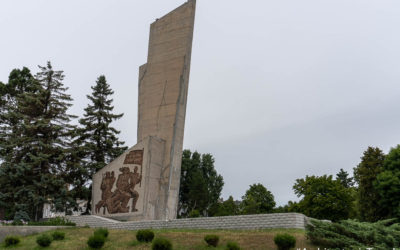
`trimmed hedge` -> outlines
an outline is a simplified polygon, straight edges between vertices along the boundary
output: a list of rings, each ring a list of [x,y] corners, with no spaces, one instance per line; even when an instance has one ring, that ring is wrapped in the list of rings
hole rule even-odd
[[[152,241],[154,238],[154,232],[151,230],[138,230],[136,234],[136,239],[140,242],[152,242]]]
[[[56,231],[52,233],[52,236],[53,240],[63,240],[65,238],[65,234],[64,232]]]
[[[104,228],[100,228],[94,231],[94,235],[100,235],[104,237],[105,238],[107,238],[109,233],[108,229]]]
[[[153,240],[152,246],[152,250],[172,250],[172,244],[168,239],[162,238],[155,238],[157,239]]]
[[[20,241],[19,237],[15,236],[7,236],[4,240],[4,245],[7,247],[15,245],[17,245]]]
[[[219,236],[215,235],[206,235],[204,238],[204,239],[208,245],[209,246],[217,247],[219,240]]]
[[[89,238],[87,242],[88,246],[94,249],[99,249],[103,247],[105,243],[105,237],[103,235],[99,234],[95,234]]]
[[[283,234],[278,234],[274,237],[274,241],[277,246],[279,250],[288,250],[295,247],[296,243],[296,238],[289,234],[285,233]]]
[[[43,235],[39,235],[36,239],[36,241],[39,246],[46,247],[50,246],[50,245],[52,242],[52,237],[50,237],[50,236],[46,234],[41,234]]]
[[[238,244],[239,243],[233,242],[228,242],[226,246],[226,250],[240,250],[240,248]]]

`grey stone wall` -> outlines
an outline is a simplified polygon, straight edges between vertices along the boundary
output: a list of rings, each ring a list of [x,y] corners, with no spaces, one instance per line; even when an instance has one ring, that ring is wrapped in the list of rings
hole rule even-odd
[[[60,228],[70,228],[71,226],[68,227],[64,226],[0,226],[0,243],[7,236],[11,235],[20,236],[25,236],[43,232]]]
[[[87,225],[91,227],[106,227],[112,229],[126,229],[130,230],[147,229],[229,229],[257,229],[280,228],[290,228],[305,229],[308,219],[305,215],[297,213],[278,213],[274,214],[267,214],[249,215],[235,216],[213,217],[208,217],[184,219],[177,219],[166,221],[139,221],[121,222],[98,216],[70,216],[66,218],[79,226],[83,226]]]

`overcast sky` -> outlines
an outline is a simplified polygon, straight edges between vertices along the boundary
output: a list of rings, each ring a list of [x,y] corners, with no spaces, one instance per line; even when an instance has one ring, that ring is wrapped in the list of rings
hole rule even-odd
[[[341,167],[350,173],[359,162],[363,152],[369,145],[381,147],[385,152],[400,142],[400,0],[301,0],[284,1],[270,0],[198,0],[196,16],[184,144],[184,148],[212,154],[216,160],[215,167],[224,178],[223,198],[233,195],[238,200],[251,183],[261,183],[273,193],[278,204],[282,205],[297,199],[292,190],[295,180],[310,175],[336,174]],[[182,4],[184,0],[113,0],[0,0],[0,81],[6,82],[10,71],[14,68],[28,67],[37,73],[37,65],[44,65],[50,59],[55,69],[65,70],[65,83],[75,101],[70,113],[81,115],[88,102],[86,97],[99,74],[105,74],[114,92],[115,111],[126,114],[114,126],[121,131],[121,138],[130,146],[136,145],[137,111],[137,89],[138,67],[146,62],[150,23]]]

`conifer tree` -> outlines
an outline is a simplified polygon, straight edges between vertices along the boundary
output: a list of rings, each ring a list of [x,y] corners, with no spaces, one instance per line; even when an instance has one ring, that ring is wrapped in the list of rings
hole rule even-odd
[[[15,101],[8,100],[6,106],[9,111],[3,118],[9,123],[3,127],[9,134],[1,133],[1,149],[5,152],[3,161],[1,165],[0,178],[4,181],[0,195],[0,200],[10,205],[9,210],[13,213],[20,211],[28,213],[30,217],[36,220],[41,218],[44,203],[49,202],[53,203],[57,210],[65,210],[69,204],[73,204],[65,180],[66,170],[66,161],[70,144],[71,133],[75,128],[69,122],[75,117],[66,113],[71,104],[72,98],[65,93],[67,89],[62,84],[64,76],[62,71],[54,71],[49,61],[46,67],[39,66],[40,70],[30,84],[31,90],[15,94]],[[8,91],[8,95],[12,96],[12,91]]]
[[[111,126],[111,123],[116,120],[121,118],[124,114],[113,114],[113,110],[114,108],[112,104],[113,100],[110,96],[114,93],[107,82],[105,76],[101,74],[98,78],[95,85],[91,87],[92,91],[92,94],[87,96],[91,103],[84,109],[85,113],[83,118],[79,120],[81,127],[79,131],[77,140],[82,144],[82,149],[85,153],[85,161],[86,175],[88,180],[91,179],[92,175],[123,153],[128,148],[123,146],[124,142],[119,140],[117,136],[120,132]]]
[[[355,180],[358,185],[358,203],[357,205],[361,221],[367,221],[372,222],[377,221],[383,218],[385,213],[378,204],[381,198],[378,191],[374,185],[378,175],[383,171],[383,167],[385,156],[383,152],[379,148],[369,147],[364,152],[361,161],[355,169],[354,167],[354,174]]]

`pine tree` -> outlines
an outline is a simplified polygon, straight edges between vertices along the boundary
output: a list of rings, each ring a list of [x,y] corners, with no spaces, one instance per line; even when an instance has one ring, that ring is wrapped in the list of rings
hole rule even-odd
[[[112,104],[113,100],[110,96],[114,93],[107,82],[105,76],[101,75],[97,80],[95,85],[90,88],[93,90],[92,94],[87,96],[91,103],[84,109],[85,113],[83,118],[79,120],[81,127],[77,135],[77,140],[82,146],[81,150],[84,150],[85,160],[85,169],[86,181],[90,181],[92,175],[123,153],[128,148],[123,146],[124,142],[119,140],[117,136],[120,132],[111,126],[111,123],[116,120],[121,118],[124,114],[112,114],[114,108]]]

